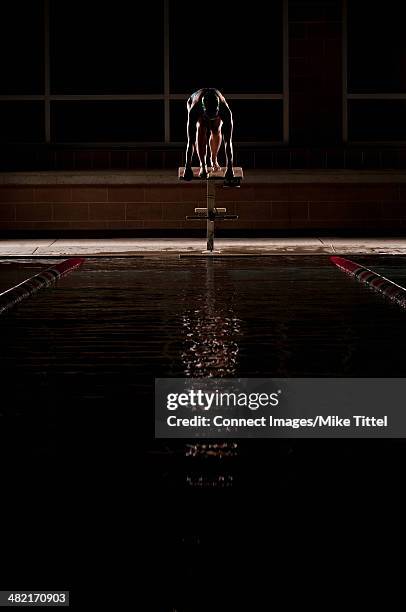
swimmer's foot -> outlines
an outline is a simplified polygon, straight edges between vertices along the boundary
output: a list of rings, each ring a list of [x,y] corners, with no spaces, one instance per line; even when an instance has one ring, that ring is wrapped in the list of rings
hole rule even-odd
[[[228,167],[224,178],[224,187],[240,187],[240,184],[241,180],[239,177],[235,177],[234,174],[233,169],[232,167]]]
[[[225,179],[228,180],[233,180],[235,178],[234,175],[233,169],[232,167],[228,167],[225,174]]]
[[[200,170],[199,174],[199,178],[203,179],[207,179],[208,178],[207,167],[201,167]]]
[[[184,180],[189,181],[193,179],[193,171],[191,167],[190,166],[186,166],[184,170],[183,178]]]
[[[212,164],[211,171],[215,173],[215,172],[219,172],[221,171],[221,167],[218,163],[217,160],[216,162],[212,162]]]

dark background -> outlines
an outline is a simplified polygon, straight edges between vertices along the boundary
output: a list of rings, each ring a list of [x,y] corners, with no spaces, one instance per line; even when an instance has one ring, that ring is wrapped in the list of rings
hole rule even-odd
[[[206,85],[219,88],[228,99],[234,112],[238,162],[247,167],[405,167],[406,161],[404,149],[406,117],[406,44],[403,29],[405,13],[402,3],[331,0],[318,1],[279,0],[250,2],[249,10],[235,9],[229,1],[212,7],[180,0],[155,0],[137,5],[119,0],[113,4],[59,0],[18,0],[2,6],[0,109],[0,169],[64,169],[173,167],[182,162],[185,137],[186,99],[195,90]]]

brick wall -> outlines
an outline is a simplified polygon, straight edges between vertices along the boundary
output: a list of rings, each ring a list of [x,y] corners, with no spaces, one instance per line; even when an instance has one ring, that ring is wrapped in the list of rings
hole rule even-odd
[[[182,230],[187,234],[191,230],[204,229],[204,221],[186,221],[185,216],[193,213],[194,206],[205,206],[205,186],[200,184],[155,186],[146,184],[131,186],[108,185],[96,186],[0,186],[0,231],[17,230],[147,230],[159,230],[163,231]],[[239,215],[239,220],[223,222],[218,227],[237,231],[283,229],[296,230],[327,229],[335,230],[346,229],[404,230],[406,226],[406,183],[360,183],[250,184],[246,181],[239,190],[217,189],[217,204],[226,206],[228,211]]]

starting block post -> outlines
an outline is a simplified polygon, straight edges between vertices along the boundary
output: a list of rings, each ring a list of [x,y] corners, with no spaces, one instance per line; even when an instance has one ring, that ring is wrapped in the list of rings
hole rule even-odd
[[[234,178],[230,180],[225,179],[226,168],[222,168],[220,171],[208,173],[207,179],[203,179],[199,177],[200,168],[193,167],[193,180],[206,180],[206,208],[194,208],[194,215],[187,215],[186,220],[206,219],[206,239],[207,241],[206,250],[202,252],[205,254],[220,253],[214,250],[214,238],[215,220],[238,219],[238,215],[227,214],[227,208],[216,208],[216,183],[222,179],[224,188],[239,187],[244,174],[241,167],[234,167]],[[178,178],[183,180],[184,167],[179,167],[178,172]]]
[[[214,248],[214,228],[215,210],[216,212],[215,203],[215,185],[214,181],[206,180],[206,191],[207,213],[207,251],[212,252]]]

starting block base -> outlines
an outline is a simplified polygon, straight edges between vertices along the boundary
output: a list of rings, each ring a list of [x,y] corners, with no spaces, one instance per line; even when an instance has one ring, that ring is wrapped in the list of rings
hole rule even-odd
[[[200,171],[199,167],[192,167],[193,175],[192,180],[206,181],[206,208],[195,208],[195,215],[187,215],[186,219],[206,219],[207,245],[207,249],[201,252],[205,255],[219,254],[220,250],[214,250],[214,224],[215,220],[238,219],[238,215],[227,214],[227,208],[216,208],[216,185],[215,180],[223,180],[223,187],[239,187],[243,176],[243,172],[241,167],[233,167],[234,178],[230,179],[225,178],[227,168],[222,168],[218,171],[212,172],[209,170],[207,178],[202,179],[199,175]],[[178,178],[183,180],[184,167],[179,167],[178,172]],[[189,180],[184,182],[190,182]]]

